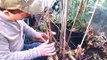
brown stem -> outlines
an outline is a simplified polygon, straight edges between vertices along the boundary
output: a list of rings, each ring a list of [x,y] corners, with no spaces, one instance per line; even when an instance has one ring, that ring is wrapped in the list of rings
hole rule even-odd
[[[82,6],[83,0],[81,0],[79,6],[78,10],[77,11],[76,15],[73,21],[74,21],[72,26],[71,29],[70,33],[68,37],[67,42],[69,42],[72,32],[72,28],[73,29],[75,24],[80,11],[80,9]]]

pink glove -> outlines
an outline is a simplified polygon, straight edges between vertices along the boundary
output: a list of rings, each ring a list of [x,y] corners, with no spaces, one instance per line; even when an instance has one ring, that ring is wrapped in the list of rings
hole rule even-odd
[[[48,45],[49,41],[48,39],[46,42],[39,46],[37,48],[41,56],[48,56],[53,55],[57,52],[55,52],[55,46],[54,48],[55,43],[51,43],[49,44]]]
[[[55,45],[54,47],[55,43],[51,43],[49,44],[48,45],[49,41],[48,39],[46,42],[41,45],[37,47],[38,52],[40,55],[41,56],[50,56],[56,54],[55,49]]]

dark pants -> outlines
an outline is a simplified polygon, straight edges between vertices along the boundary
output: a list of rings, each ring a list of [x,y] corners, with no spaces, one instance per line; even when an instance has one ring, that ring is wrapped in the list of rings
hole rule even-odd
[[[38,46],[42,43],[40,42],[33,42],[29,37],[25,36],[24,46],[23,50],[27,50]],[[32,60],[47,60],[47,57],[45,56],[41,57],[38,57]]]

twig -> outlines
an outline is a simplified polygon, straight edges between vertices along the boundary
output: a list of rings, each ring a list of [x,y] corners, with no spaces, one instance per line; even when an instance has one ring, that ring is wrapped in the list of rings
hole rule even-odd
[[[78,57],[78,56],[81,52],[81,47],[84,41],[87,34],[89,30],[90,25],[92,21],[95,11],[97,6],[98,0],[97,0],[94,7],[93,13],[89,21],[89,23],[87,27],[86,31],[83,37],[81,44],[80,43],[78,50],[77,48],[76,57]]]
[[[65,58],[65,53],[66,41],[66,26],[67,14],[67,0],[63,0],[61,1],[62,3],[62,9],[61,14],[62,14],[60,18],[61,18],[61,27],[60,40],[62,51],[61,50],[62,54],[62,59],[64,60]]]
[[[76,15],[73,21],[73,26],[72,24],[71,30],[69,36],[67,40],[68,43],[69,41],[72,33],[72,29],[73,29],[76,22],[77,18],[79,14],[80,9],[82,5],[83,0],[81,0],[79,6],[78,11],[77,9]]]
[[[85,2],[85,4],[82,15],[83,16],[86,10],[86,5],[87,7],[88,0],[85,0],[84,4]],[[82,21],[82,17],[80,20]]]
[[[81,43],[80,45],[81,47],[83,43],[87,34],[89,30],[89,28],[91,24],[94,14],[95,13],[98,2],[98,0],[97,0],[95,4],[95,5],[92,16],[91,17],[89,21],[89,23],[87,27],[86,31],[84,35]]]

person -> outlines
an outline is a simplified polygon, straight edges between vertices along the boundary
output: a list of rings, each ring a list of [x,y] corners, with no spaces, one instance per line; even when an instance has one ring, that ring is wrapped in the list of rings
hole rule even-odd
[[[55,45],[54,47],[55,43],[53,42],[54,43],[49,43],[49,37],[44,33],[35,31],[35,30],[27,25],[23,20],[26,16],[37,14],[42,11],[42,6],[43,8],[42,1],[43,0],[0,0],[0,60],[31,60],[38,57],[46,56],[50,56],[56,54],[55,49]],[[29,49],[25,49],[25,50],[23,49],[24,45],[24,34],[25,34],[31,38],[32,38],[33,41],[42,41],[43,43],[36,47],[36,43],[35,46]]]

